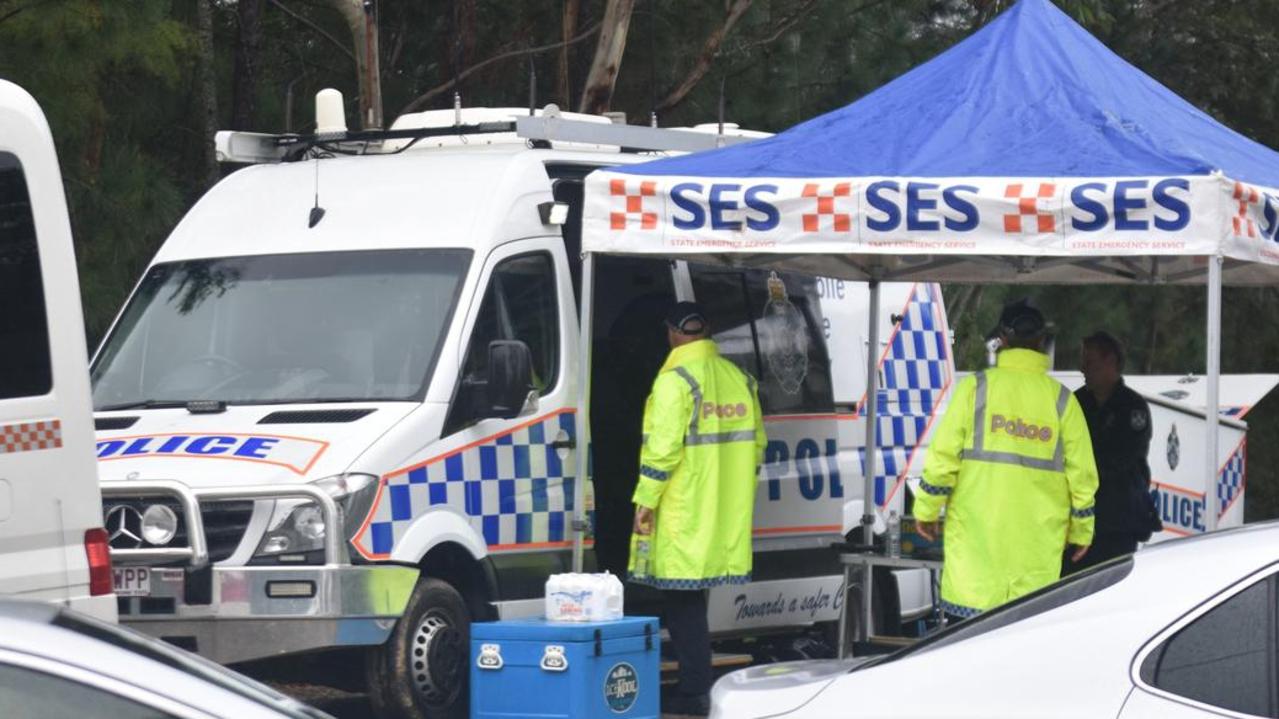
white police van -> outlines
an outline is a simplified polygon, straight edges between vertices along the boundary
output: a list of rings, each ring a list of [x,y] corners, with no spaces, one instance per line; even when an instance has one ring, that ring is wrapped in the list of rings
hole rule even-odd
[[[116,563],[140,570],[118,585],[122,621],[226,663],[337,648],[365,651],[367,687],[379,711],[392,716],[456,716],[466,704],[468,622],[536,613],[548,574],[571,570],[575,539],[586,545],[586,566],[625,572],[644,397],[667,351],[660,317],[676,298],[703,302],[723,353],[759,378],[770,438],[757,501],[755,583],[713,592],[712,629],[721,635],[834,620],[843,603],[842,575],[828,546],[860,522],[862,420],[857,417],[866,364],[866,287],[764,271],[710,269],[667,260],[601,258],[593,326],[592,482],[575,498],[578,439],[574,423],[579,382],[580,222],[583,178],[594,169],[652,157],[623,147],[682,151],[730,140],[716,135],[614,125],[599,117],[493,108],[408,114],[384,132],[358,133],[321,118],[321,135],[302,137],[221,133],[218,148],[227,161],[256,163],[225,178],[192,208],[157,254],[92,362],[105,511],[138,528],[112,546]],[[881,498],[901,502],[902,480],[953,375],[944,312],[936,285],[885,286],[881,357]],[[627,610],[642,611],[646,595],[632,587]]]
[[[54,601],[114,622],[116,611],[106,533],[102,526],[97,469],[94,462],[86,352],[77,275],[65,198],[52,135],[39,105],[25,90],[0,79],[0,309],[0,502],[0,594]]]

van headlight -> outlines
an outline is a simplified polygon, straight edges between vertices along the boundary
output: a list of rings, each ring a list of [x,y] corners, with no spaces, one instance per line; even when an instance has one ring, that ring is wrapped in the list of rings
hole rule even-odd
[[[323,551],[326,537],[331,528],[326,525],[323,510],[313,502],[299,499],[277,500],[266,531],[255,553],[255,559],[274,559],[282,563],[312,563],[308,553]],[[363,474],[343,474],[316,480],[313,485],[327,492],[337,502],[346,540],[351,539],[372,504],[378,483],[378,476]]]
[[[178,518],[174,511],[167,506],[160,504],[155,504],[148,507],[142,514],[141,526],[143,538],[150,544],[154,546],[162,546],[168,544],[176,534],[178,526]]]

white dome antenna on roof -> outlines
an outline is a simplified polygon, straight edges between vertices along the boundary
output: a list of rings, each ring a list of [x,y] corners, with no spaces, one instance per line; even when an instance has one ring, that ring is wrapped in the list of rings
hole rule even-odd
[[[332,88],[321,89],[316,95],[315,100],[316,134],[320,135],[335,134],[344,134],[349,131],[346,123],[343,96],[341,92]]]

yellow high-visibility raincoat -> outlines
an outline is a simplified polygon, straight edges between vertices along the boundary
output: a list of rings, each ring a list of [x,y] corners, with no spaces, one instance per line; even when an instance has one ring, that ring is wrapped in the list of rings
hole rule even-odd
[[[758,471],[766,442],[755,380],[720,355],[713,340],[697,340],[673,349],[653,385],[644,413],[640,476],[633,498],[635,504],[655,510],[655,526],[650,541],[649,575],[632,579],[663,589],[700,589],[727,583],[748,582],[752,565],[752,523]],[[634,574],[636,557],[632,551],[630,570]]]
[[[1090,545],[1094,534],[1094,498],[1099,481],[1086,420],[1074,396],[1048,374],[1048,356],[1025,348],[1000,351],[996,368],[976,373],[960,382],[930,444],[914,512],[917,521],[935,521],[946,506],[944,534],[945,555],[941,590],[944,611],[968,617],[1046,586],[1059,578],[1065,544]]]

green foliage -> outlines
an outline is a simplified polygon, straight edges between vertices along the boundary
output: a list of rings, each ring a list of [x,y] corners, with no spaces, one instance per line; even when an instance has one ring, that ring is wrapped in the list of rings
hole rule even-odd
[[[13,2],[0,2],[0,77],[19,82],[41,102],[57,143],[73,222],[88,329],[92,338],[100,335],[149,258],[187,205],[180,178],[182,168],[171,164],[154,140],[175,118],[166,111],[173,93],[178,93],[188,63],[189,35],[184,26],[171,18],[171,3],[153,0],[126,2],[58,0],[31,4],[20,11]]]

